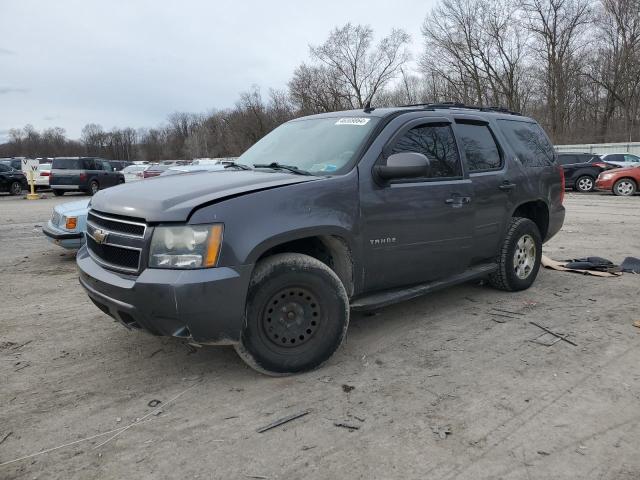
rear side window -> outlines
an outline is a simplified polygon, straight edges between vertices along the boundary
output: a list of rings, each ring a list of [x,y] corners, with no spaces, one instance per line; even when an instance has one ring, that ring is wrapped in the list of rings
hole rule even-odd
[[[522,165],[529,168],[546,167],[554,164],[554,150],[552,145],[548,138],[540,126],[535,123],[510,120],[500,119],[498,121],[502,130]]]
[[[581,162],[577,155],[566,155],[562,154],[557,156],[559,165],[567,165],[577,163]]]
[[[52,165],[52,169],[67,170],[82,170],[81,160],[79,159],[58,158],[53,160]]]
[[[425,125],[420,125],[409,130],[394,144],[391,154],[406,152],[415,152],[424,154],[430,161],[430,174],[428,178],[443,178],[460,177],[462,173],[460,160],[457,149],[455,140],[451,126],[429,124]]]
[[[469,170],[471,172],[483,171],[497,169],[501,168],[502,164],[500,152],[493,136],[487,125],[467,124],[462,123],[457,125],[457,129],[460,134],[460,138],[462,142]]]
[[[0,172],[7,172],[11,170],[11,167],[8,166],[4,164],[0,164]]]

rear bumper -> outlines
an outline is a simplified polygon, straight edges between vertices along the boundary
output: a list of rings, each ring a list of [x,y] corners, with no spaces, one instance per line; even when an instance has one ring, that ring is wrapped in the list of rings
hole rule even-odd
[[[155,335],[180,337],[197,343],[208,344],[233,344],[239,341],[244,319],[245,301],[252,265],[192,270],[145,269],[138,277],[116,273],[102,267],[94,261],[84,247],[78,252],[77,261],[80,283],[96,306],[128,328],[139,328]]]
[[[78,185],[50,185],[50,189],[51,188],[55,190],[79,190],[82,188]]]
[[[52,225],[50,221],[42,228],[42,233],[46,236],[48,240],[57,245],[69,249],[79,249],[84,242],[84,234],[81,232],[70,232],[65,230],[59,229]]]

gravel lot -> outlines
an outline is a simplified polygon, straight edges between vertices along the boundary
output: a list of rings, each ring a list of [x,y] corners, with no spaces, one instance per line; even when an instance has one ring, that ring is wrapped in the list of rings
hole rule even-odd
[[[55,204],[73,200],[72,196],[35,201],[0,196],[0,429],[0,479],[178,478],[225,479],[261,478],[352,479],[640,479],[640,369],[640,330],[631,324],[640,318],[639,277],[600,278],[543,270],[531,290],[510,295],[478,284],[467,284],[384,309],[373,316],[353,315],[346,344],[323,369],[305,375],[275,379],[256,374],[242,363],[231,348],[191,349],[175,340],[125,330],[92,306],[78,284],[73,255],[47,242],[39,230]],[[566,194],[567,219],[563,230],[544,249],[555,260],[597,254],[619,262],[626,256],[640,256],[640,198]],[[530,342],[542,333],[530,320],[570,336],[577,347],[561,341],[550,347]],[[255,430],[280,418],[310,409],[306,416],[261,434]],[[138,420],[143,421],[113,437],[108,433]],[[77,441],[70,445],[25,459],[10,461]],[[147,406],[155,399],[162,401],[159,409]]]

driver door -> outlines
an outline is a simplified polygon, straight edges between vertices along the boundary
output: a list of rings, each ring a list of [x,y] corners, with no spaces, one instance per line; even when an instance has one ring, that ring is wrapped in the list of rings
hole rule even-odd
[[[381,183],[372,175],[360,175],[360,196],[363,248],[365,257],[364,288],[370,291],[421,283],[446,277],[464,271],[470,265],[474,222],[473,189],[464,169],[450,121],[444,118],[425,117],[407,122],[391,137],[376,164],[384,165],[389,155],[402,152],[415,152],[424,154],[430,161],[429,175],[424,177],[393,180],[387,183]]]

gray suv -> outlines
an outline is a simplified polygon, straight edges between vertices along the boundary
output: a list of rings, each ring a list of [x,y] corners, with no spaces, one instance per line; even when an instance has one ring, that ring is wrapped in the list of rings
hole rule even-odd
[[[59,157],[53,159],[49,179],[49,185],[56,196],[61,196],[70,191],[81,191],[92,195],[96,194],[99,190],[124,183],[124,175],[120,172],[122,168],[118,162],[114,163],[104,159],[92,157]]]
[[[496,288],[511,291],[527,289],[537,276],[543,243],[559,231],[564,221],[564,178],[547,135],[534,120],[511,112],[443,104],[336,112],[300,118],[281,125],[240,156],[233,170],[161,177],[105,190],[92,198],[87,223],[87,244],[77,254],[80,282],[97,307],[126,326],[203,345],[232,344],[248,365],[267,374],[280,375],[310,370],[328,360],[345,338],[351,310],[371,310],[469,280],[485,278]]]

